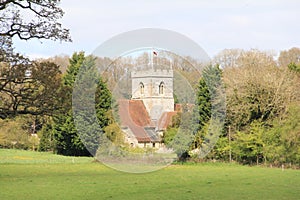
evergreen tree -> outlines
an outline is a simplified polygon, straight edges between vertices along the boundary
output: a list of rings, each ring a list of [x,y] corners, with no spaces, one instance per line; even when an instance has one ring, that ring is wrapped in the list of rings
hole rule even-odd
[[[201,78],[199,82],[198,92],[197,94],[197,98],[198,124],[199,122],[198,130],[201,130],[205,124],[209,121],[211,114],[211,104],[210,99],[211,101],[209,90],[204,78]]]
[[[225,91],[222,85],[222,72],[218,65],[212,66],[210,65],[203,70],[203,77],[200,79],[198,88],[197,97],[197,113],[199,126],[197,130],[201,130],[204,125],[209,121],[211,117],[218,118],[223,117],[225,109],[224,108],[224,95]]]
[[[74,53],[69,61],[69,66],[66,74],[63,78],[62,87],[65,91],[65,95],[61,102],[65,107],[61,110],[59,114],[53,117],[54,124],[53,125],[53,129],[54,137],[56,142],[55,149],[58,154],[69,155],[88,155],[88,151],[85,148],[83,144],[82,144],[75,128],[73,116],[71,108],[72,94],[72,89],[81,65],[82,65],[85,57],[83,52],[78,53]]]
[[[114,105],[114,109],[116,109],[116,105],[114,101],[113,103],[112,95],[108,88],[106,84],[100,76],[100,79],[97,80],[97,86],[95,99],[96,103],[95,107],[96,109],[97,119],[98,117],[100,127],[105,127],[107,126],[114,121],[113,118],[110,113],[113,108],[113,104]]]
[[[80,138],[89,152],[94,155],[99,147],[101,134],[104,134],[105,127],[106,127],[113,122],[109,120],[109,113],[111,112],[112,104],[112,96],[106,85],[102,80],[102,78],[97,77],[97,74],[95,62],[95,58],[91,56],[86,57],[78,75],[76,82],[74,86],[73,97],[73,110],[74,118],[78,132]]]
[[[199,82],[199,86],[198,86],[196,111],[195,116],[198,122],[198,126],[196,135],[195,140],[193,144],[195,149],[200,146],[202,149],[206,151],[211,148],[215,143],[224,123],[225,113],[225,92],[222,83],[222,72],[218,65],[214,66],[211,65],[206,67],[203,71],[202,77]]]
[[[63,84],[64,86],[68,86],[72,88],[76,79],[76,77],[78,73],[80,68],[83,64],[85,57],[85,56],[84,52],[78,52],[80,53],[75,53],[73,54],[71,59],[69,59],[69,65],[67,69],[67,72],[63,78]]]
[[[65,108],[61,113],[54,118],[54,134],[56,142],[56,149],[57,153],[65,155],[86,155],[95,154],[96,151],[99,145],[99,137],[105,127],[109,125],[110,121],[108,115],[112,107],[112,96],[105,83],[97,75],[95,67],[95,58],[90,56],[86,57],[83,52],[78,53],[74,53],[70,60],[70,64],[67,70],[67,74],[63,77],[63,86],[66,91],[66,96],[64,100]],[[71,107],[72,100],[77,108]],[[74,86],[78,91],[72,94]],[[96,117],[94,111],[93,109],[96,109]],[[93,91],[97,91],[95,95]],[[75,119],[76,125],[74,122]]]

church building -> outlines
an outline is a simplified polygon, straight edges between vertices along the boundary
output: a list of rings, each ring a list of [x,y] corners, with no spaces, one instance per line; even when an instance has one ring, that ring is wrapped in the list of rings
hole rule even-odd
[[[172,118],[176,113],[174,109],[173,82],[174,75],[172,69],[155,69],[151,69],[135,71],[131,72],[132,87],[131,100],[125,99],[119,101],[119,113],[121,121],[121,126],[122,130],[125,134],[125,141],[135,147],[146,147],[159,148],[163,146],[162,141],[162,133],[172,122]]]

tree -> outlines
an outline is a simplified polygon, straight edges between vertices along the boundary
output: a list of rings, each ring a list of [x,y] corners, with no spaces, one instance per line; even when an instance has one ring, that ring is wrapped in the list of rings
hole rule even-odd
[[[194,144],[194,148],[200,149],[199,156],[202,157],[206,155],[210,151],[216,143],[220,135],[221,135],[225,120],[225,91],[222,82],[222,71],[217,64],[214,66],[210,65],[203,69],[202,77],[199,82],[197,97],[197,106],[196,113],[198,125],[195,139]]]
[[[283,137],[288,131],[282,129],[281,126],[286,115],[289,115],[288,110],[289,105],[294,102],[299,102],[299,82],[297,78],[297,69],[293,63],[288,67],[278,67],[276,62],[273,59],[273,55],[266,52],[261,52],[257,50],[250,50],[241,54],[237,60],[237,66],[233,67],[228,67],[224,69],[224,78],[226,86],[227,108],[227,125],[231,127],[232,135],[231,139],[232,145],[232,154],[237,161],[245,163],[258,163],[262,162],[266,163],[270,162],[275,164],[285,162],[282,155],[289,151],[294,155],[298,151],[294,149],[294,143],[290,143],[293,150],[284,150]],[[297,141],[297,137],[290,135],[287,138],[294,138],[293,141]],[[291,117],[295,117],[294,113]]]
[[[105,134],[108,139],[109,140],[115,144],[115,145],[119,146],[124,144],[124,134],[117,123],[110,123],[112,124],[108,124],[104,129]]]
[[[78,135],[74,122],[73,114],[71,106],[72,98],[72,91],[76,77],[79,71],[79,69],[83,64],[85,57],[84,52],[80,52],[78,53],[74,53],[69,60],[69,65],[67,69],[67,73],[64,76],[62,82],[62,87],[65,91],[65,95],[62,101],[64,106],[58,114],[53,117],[53,131],[55,142],[55,149],[58,154],[69,155],[89,155],[89,153],[86,149],[84,145],[81,141]]]
[[[53,122],[52,118],[48,118],[47,122],[45,123],[44,124],[42,128],[38,133],[39,139],[40,137],[40,142],[38,150],[41,151],[52,151],[53,153],[55,145],[55,141],[53,135]]]
[[[225,105],[224,92],[222,82],[222,72],[218,65],[214,66],[210,65],[203,69],[202,77],[199,81],[197,89],[196,100],[196,105],[190,106],[192,105],[182,104],[182,111],[173,117],[172,121],[172,125],[168,127],[164,134],[164,141],[168,147],[172,147],[181,159],[188,154],[188,151],[196,148],[201,149],[199,156],[204,156],[213,146],[217,140],[224,123],[225,111],[224,103]]]
[[[98,118],[100,127],[105,127],[109,125],[110,124],[114,123],[114,120],[112,115],[117,113],[117,105],[115,101],[113,101],[112,95],[110,91],[108,89],[106,84],[101,77],[100,77],[97,82],[96,94],[95,99],[96,105],[95,105],[97,117]],[[113,113],[112,114],[112,109],[114,109]]]
[[[45,39],[57,40],[66,41],[71,41],[68,29],[62,28],[62,26],[57,20],[61,19],[64,13],[62,9],[58,7],[60,0],[47,0],[43,1],[39,0],[2,0],[0,3],[0,37],[12,37],[16,36],[23,40],[27,40],[32,38]]]
[[[17,117],[13,119],[9,119],[1,120],[0,118],[0,147],[5,148],[27,149],[31,148],[31,142],[30,140],[32,136],[29,135],[28,128],[24,126],[26,119],[25,117]]]
[[[119,132],[113,124],[112,111],[114,105],[111,94],[102,78],[97,77],[95,65],[95,58],[91,56],[85,56],[83,51],[79,53],[74,53],[72,57],[66,74],[63,79],[63,87],[67,88],[64,102],[68,102],[60,113],[54,117],[54,135],[56,142],[56,147],[57,153],[65,155],[86,155],[95,154],[99,146],[100,135],[107,131],[107,136],[113,140],[119,140]],[[96,116],[94,115],[93,108],[96,110]],[[73,88],[77,88],[74,94]],[[73,109],[70,103],[73,101]]]
[[[47,62],[31,62],[24,58],[25,59],[18,59],[19,63],[15,62],[12,66],[10,63],[0,63],[1,67],[0,72],[0,118],[14,117],[20,114],[29,114],[37,116],[41,116],[46,115],[51,116],[60,106],[59,102],[62,94],[62,91],[58,89],[61,81],[61,74],[58,66],[53,63]]]
[[[294,71],[292,72],[300,73],[300,67],[299,63],[298,65],[292,62],[292,64],[291,62],[288,66],[289,70]]]
[[[238,67],[238,60],[242,53],[243,55],[244,51],[245,50],[237,49],[224,49],[224,50],[217,54],[213,59],[213,64],[218,65],[222,68],[224,69],[228,67]]]
[[[255,121],[251,123],[250,128],[248,131],[244,132],[239,132],[234,136],[235,138],[233,146],[233,150],[236,160],[242,163],[253,164],[251,163],[256,163],[257,165],[261,162],[265,160],[265,148],[266,150],[265,137],[264,137],[266,130],[262,123]]]
[[[63,15],[62,9],[58,7],[59,0],[50,1],[30,0],[4,0],[0,2],[0,91],[1,95],[0,102],[0,118],[12,117],[21,114],[44,115],[51,115],[52,111],[57,110],[57,106],[56,101],[59,97],[57,88],[60,82],[60,73],[58,67],[53,63],[41,61],[32,61],[15,52],[12,46],[12,37],[16,36],[20,39],[27,40],[34,38],[41,39],[47,39],[65,41],[71,41],[68,29],[63,29],[58,21]]]
[[[275,128],[274,126],[274,131],[280,131],[281,151],[280,153],[281,157],[281,163],[285,163],[296,164],[300,166],[300,133],[300,109],[299,102],[296,102],[289,105],[287,111],[287,116],[279,122]]]
[[[209,121],[211,114],[211,99],[209,89],[204,79],[205,78],[201,78],[198,85],[199,85],[197,95],[197,104],[198,110],[197,108],[199,118],[198,119],[199,123],[199,127],[198,130],[201,130],[205,123],[206,123]]]
[[[98,76],[94,57],[89,56],[84,59],[83,65],[80,67],[74,87],[72,97],[72,106],[74,121],[78,132],[77,134],[89,152],[94,156],[100,144],[100,136],[104,134],[104,129],[109,123],[108,113],[111,109],[111,104],[112,104],[110,91],[107,88],[105,83]]]
[[[283,67],[287,67],[289,64],[294,63],[296,65],[300,64],[300,49],[295,47],[292,48],[286,51],[281,51],[278,59],[279,65],[279,66]]]
[[[228,125],[231,125],[233,132],[237,130],[242,130],[256,120],[261,121],[267,121],[275,118],[285,111],[287,105],[296,98],[296,87],[294,87],[300,83],[295,83],[294,77],[291,74],[287,69],[278,68],[273,58],[273,56],[265,52],[261,52],[256,50],[252,50],[244,53],[238,58],[238,67],[232,68],[229,67],[224,69],[224,80],[226,88],[227,104],[227,119]]]
[[[77,132],[76,126],[75,126],[73,117],[72,110],[69,110],[69,111],[63,114],[62,113],[56,116],[55,115],[53,120],[54,122],[53,128],[54,130],[53,134],[55,142],[55,152],[59,154],[65,155],[82,156],[86,156],[90,155],[90,154],[82,142]]]
[[[9,37],[1,37],[0,35],[0,63],[6,61],[6,62],[10,61],[10,57],[11,59],[14,54],[13,51],[12,43],[12,39]]]
[[[69,60],[70,56],[63,54],[59,55],[56,55],[56,56],[45,59],[37,59],[40,61],[45,61],[52,62],[56,64],[60,67],[60,72],[61,70],[62,74],[65,74],[68,66],[69,64]]]

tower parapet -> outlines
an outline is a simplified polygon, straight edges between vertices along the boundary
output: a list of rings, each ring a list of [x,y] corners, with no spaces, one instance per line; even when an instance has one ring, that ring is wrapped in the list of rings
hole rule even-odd
[[[173,70],[169,69],[171,70],[161,69],[149,69],[151,70],[134,71],[131,73],[131,77],[134,78],[141,78],[145,77],[143,78],[150,77],[168,77],[173,78]]]

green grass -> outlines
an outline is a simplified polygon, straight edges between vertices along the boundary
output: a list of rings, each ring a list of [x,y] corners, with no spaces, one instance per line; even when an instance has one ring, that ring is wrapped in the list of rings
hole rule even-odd
[[[88,163],[95,159],[91,158],[93,157],[80,157],[66,156],[56,155],[50,152],[37,152],[21,150],[5,149],[0,149],[0,164],[29,164],[48,163],[46,164],[55,163]]]
[[[299,199],[300,195],[300,171],[296,170],[286,170],[255,167],[240,166],[235,164],[209,163],[190,165],[172,165],[158,171],[144,174],[132,174],[124,173],[110,169],[99,163],[92,162],[93,158],[86,158],[66,157],[54,155],[47,153],[41,153],[12,150],[0,150],[0,199],[9,199],[147,199],[151,200],[162,199],[233,199]]]

